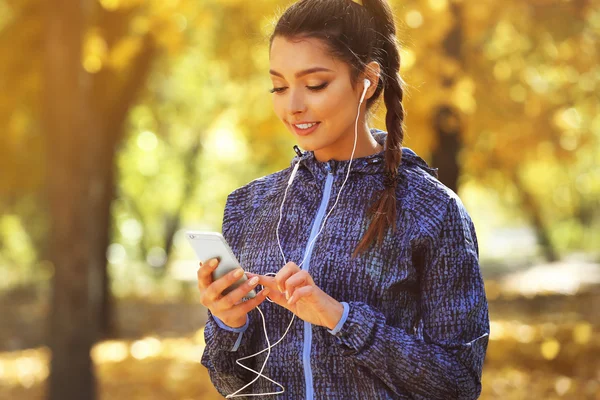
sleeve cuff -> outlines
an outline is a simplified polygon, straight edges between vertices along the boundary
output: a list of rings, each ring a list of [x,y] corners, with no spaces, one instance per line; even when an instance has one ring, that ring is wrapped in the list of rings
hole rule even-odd
[[[346,302],[341,302],[344,308],[342,316],[340,320],[333,330],[328,330],[329,333],[337,336],[343,327],[348,317],[349,313],[349,304]]]
[[[242,327],[236,328],[231,327],[227,325],[221,320],[217,317],[213,315],[213,317],[218,326],[222,329],[226,330],[230,332],[238,333],[242,333],[245,332],[249,325],[249,315],[246,322]]]
[[[227,325],[221,320],[217,317],[213,315],[212,317],[217,325],[222,329],[226,331],[234,333],[239,333],[233,347],[228,351],[233,352],[237,351],[241,343],[243,335],[249,326],[250,316],[248,316],[246,323],[242,327],[236,328],[231,327]]]
[[[348,302],[349,310],[347,319],[335,337],[335,340],[344,355],[350,355],[360,351],[373,337],[377,328],[375,327],[382,322],[383,316],[366,304],[361,302]]]

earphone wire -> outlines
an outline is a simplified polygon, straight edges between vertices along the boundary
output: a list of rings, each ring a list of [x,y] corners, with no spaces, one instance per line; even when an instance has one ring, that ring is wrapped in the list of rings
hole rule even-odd
[[[326,215],[317,234],[313,239],[309,245],[309,251],[306,252],[308,255],[312,246],[320,234],[324,227],[328,217],[335,208],[338,202],[343,189],[349,176],[357,142],[357,126],[358,120],[360,113],[360,105],[362,104],[362,100],[360,101],[358,110],[357,117],[355,124],[355,138],[354,145],[347,171],[346,176],[339,191],[334,204],[331,209]],[[299,264],[299,268],[303,264],[306,258]]]
[[[262,373],[271,354],[271,349],[281,342],[285,338],[295,319],[295,314],[292,314],[292,318],[286,330],[280,339],[272,345],[270,343],[267,330],[265,317],[260,307],[256,306],[261,316],[264,334],[267,344],[267,348],[251,355],[240,358],[236,360],[236,364],[256,374],[256,377],[250,382],[230,395],[226,395],[226,399],[246,396],[250,397],[281,394],[285,392],[285,387]],[[342,191],[348,179],[357,143],[357,130],[358,120],[360,116],[360,107],[364,98],[366,91],[370,85],[366,84],[358,106],[357,117],[355,123],[355,137],[353,149],[345,178],[339,191],[334,204],[331,209],[326,215],[317,234],[309,244],[308,249],[305,253],[305,257],[299,265],[300,268],[306,259],[306,255],[310,253],[312,246],[324,227],[327,219],[337,204]],[[268,393],[252,394],[238,394],[258,380],[260,376],[280,387],[282,391]],[[287,261],[281,245],[279,234],[279,228],[282,218],[284,205],[288,190],[298,169],[301,160],[298,160],[293,170],[285,190],[283,199],[280,208],[279,220],[276,229],[276,235],[280,251],[285,265]],[[265,359],[259,372],[258,372],[240,362],[266,352],[267,352]]]

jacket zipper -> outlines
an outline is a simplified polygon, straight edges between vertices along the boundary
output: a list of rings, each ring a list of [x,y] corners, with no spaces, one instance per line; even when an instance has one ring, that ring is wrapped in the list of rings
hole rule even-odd
[[[330,162],[326,162],[325,167],[328,173],[325,184],[324,192],[318,212],[313,223],[311,233],[305,253],[302,269],[308,271],[310,266],[310,262],[312,251],[316,242],[311,245],[310,244],[321,228],[321,223],[327,208],[331,192],[333,180],[333,175]],[[312,326],[309,322],[304,322],[303,364],[305,377],[306,395],[306,400],[313,400],[314,395],[312,369],[310,364],[311,356],[312,334]]]

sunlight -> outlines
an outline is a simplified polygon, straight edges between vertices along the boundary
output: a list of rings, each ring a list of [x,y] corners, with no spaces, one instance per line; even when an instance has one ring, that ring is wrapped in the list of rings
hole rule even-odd
[[[401,70],[406,71],[410,70],[414,65],[416,61],[416,57],[415,53],[412,49],[408,48],[403,48],[400,50],[401,54]]]
[[[235,127],[236,119],[231,113],[225,113],[229,115],[223,115],[215,125],[216,127],[210,132],[208,140],[206,144],[206,153],[210,155],[210,159],[214,159],[217,161],[223,161],[228,162],[246,159],[247,155],[247,148],[240,134]]]
[[[421,13],[419,11],[415,10],[411,10],[406,14],[405,19],[408,26],[412,28],[416,28],[420,27],[423,23],[423,17]]]
[[[143,131],[138,135],[137,142],[138,147],[144,151],[149,152],[153,151],[157,147],[158,141],[156,136],[153,132],[147,131]]]
[[[100,0],[100,5],[101,3],[102,7],[108,11],[113,11],[119,8],[119,5],[120,1],[118,0]]]
[[[576,294],[581,288],[591,284],[600,283],[600,267],[595,264],[560,262],[540,265],[518,272],[508,275],[502,282],[503,293],[513,292],[530,297],[539,294],[548,294],[553,293],[571,295]]]
[[[149,357],[154,357],[160,354],[161,348],[161,342],[157,339],[152,337],[148,337],[141,340],[135,341],[131,346],[131,353],[133,357],[139,360],[142,360]]]
[[[45,348],[39,348],[13,352],[0,353],[0,385],[30,387],[47,379],[49,372],[49,351]]]
[[[115,341],[108,341],[102,342],[98,344],[92,349],[91,353],[94,363],[99,364],[124,361],[129,355],[129,349],[127,345],[123,342],[114,340]]]
[[[428,2],[429,6],[433,11],[440,12],[446,10],[448,6],[448,0],[429,0]]]

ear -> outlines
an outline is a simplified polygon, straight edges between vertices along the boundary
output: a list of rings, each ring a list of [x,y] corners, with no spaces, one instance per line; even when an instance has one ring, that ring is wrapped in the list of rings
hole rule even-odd
[[[365,98],[366,99],[370,98],[376,90],[378,85],[380,73],[381,73],[381,67],[376,61],[372,61],[366,65],[365,70],[365,74],[364,78],[369,79],[372,85],[368,89]]]

